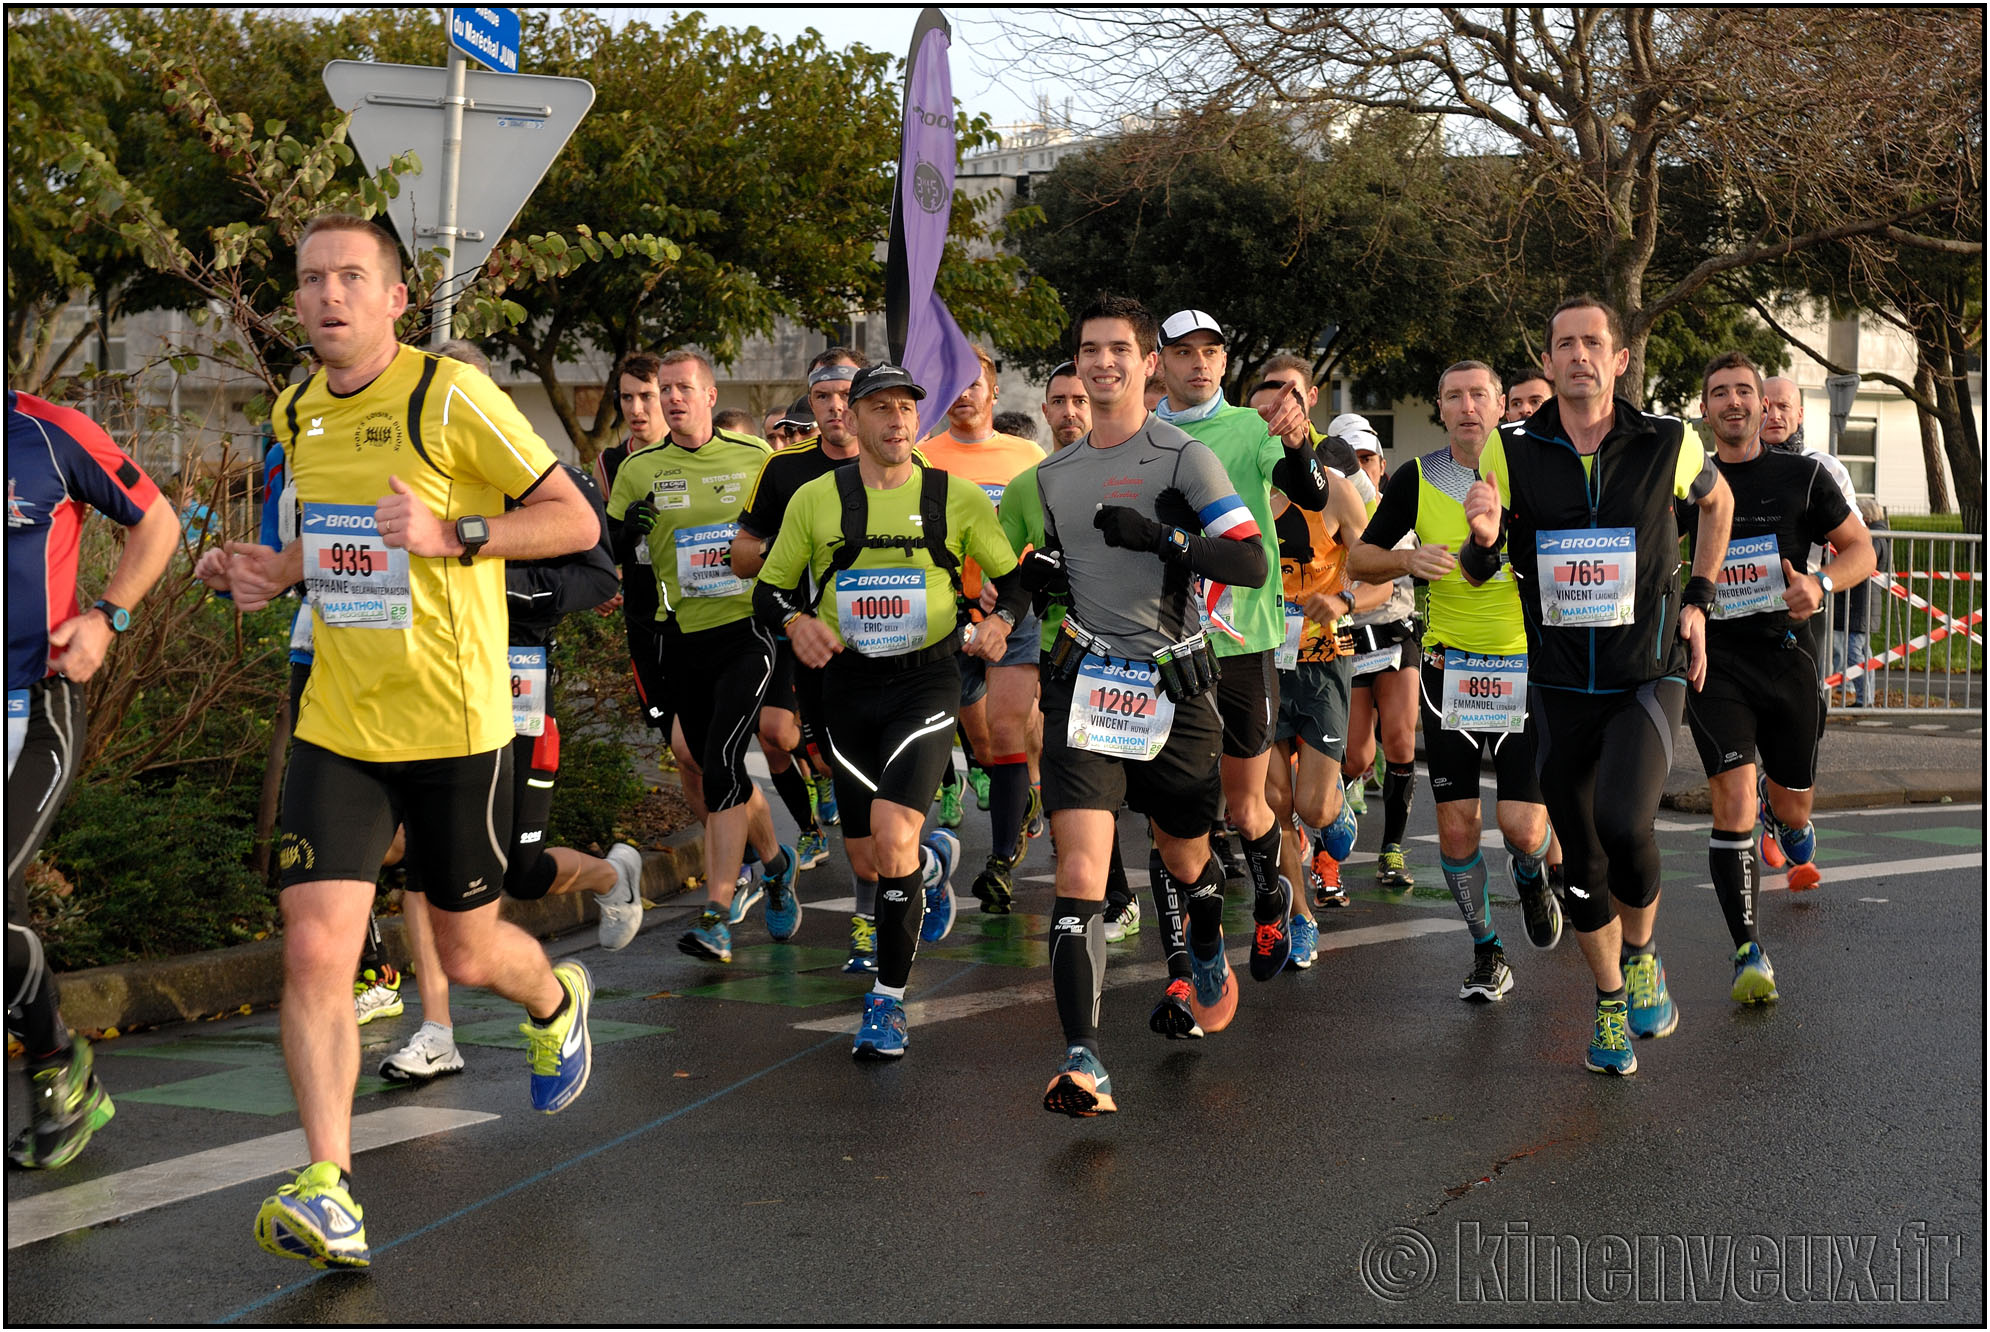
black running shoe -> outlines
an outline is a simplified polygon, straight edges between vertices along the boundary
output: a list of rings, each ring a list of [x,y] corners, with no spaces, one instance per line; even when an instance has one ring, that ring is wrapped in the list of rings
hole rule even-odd
[[[981,911],[986,914],[1010,914],[1013,901],[1013,874],[1014,862],[991,853],[984,868],[973,882],[972,891],[981,904]]]

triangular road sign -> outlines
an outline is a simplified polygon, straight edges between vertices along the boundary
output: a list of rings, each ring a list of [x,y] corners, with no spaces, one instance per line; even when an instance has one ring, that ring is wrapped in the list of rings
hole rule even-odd
[[[593,85],[582,79],[473,71],[467,71],[457,206],[458,241],[452,248],[452,266],[457,275],[474,274],[504,235],[595,99]],[[322,76],[336,107],[354,112],[348,133],[352,146],[369,171],[380,171],[398,153],[413,151],[422,163],[422,173],[401,178],[401,193],[390,202],[389,217],[411,252],[443,247],[445,239],[435,232],[442,213],[440,195],[447,68],[340,60],[327,63]]]

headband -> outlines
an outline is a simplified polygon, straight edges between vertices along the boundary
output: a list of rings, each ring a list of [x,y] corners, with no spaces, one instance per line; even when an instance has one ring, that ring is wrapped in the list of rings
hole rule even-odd
[[[852,380],[858,372],[858,368],[845,364],[834,364],[821,367],[809,373],[807,381],[810,386],[825,382],[846,382]]]

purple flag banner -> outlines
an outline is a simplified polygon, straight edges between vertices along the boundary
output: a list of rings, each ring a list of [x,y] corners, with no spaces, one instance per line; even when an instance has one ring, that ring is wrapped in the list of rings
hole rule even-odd
[[[980,374],[980,362],[934,287],[949,228],[957,155],[948,53],[952,34],[944,16],[936,7],[922,10],[914,32],[908,59],[901,151],[895,188],[887,259],[886,310],[890,354],[928,394],[920,405],[920,433],[922,439],[943,424],[946,411]]]

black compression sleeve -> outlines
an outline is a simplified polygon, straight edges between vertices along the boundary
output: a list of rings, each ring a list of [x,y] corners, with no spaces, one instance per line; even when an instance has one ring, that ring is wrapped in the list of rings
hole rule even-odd
[[[1031,596],[1027,588],[1023,585],[1021,568],[1019,564],[1007,573],[990,579],[998,591],[997,609],[1007,609],[1018,623],[1029,614],[1031,607]]]
[[[1325,507],[1329,492],[1325,470],[1310,439],[1296,449],[1285,449],[1272,474],[1272,483],[1287,496],[1292,503],[1303,509],[1318,511]]]
[[[1484,583],[1497,575],[1500,566],[1499,552],[1504,543],[1504,531],[1491,547],[1480,546],[1475,538],[1468,538],[1458,556],[1461,570],[1469,581],[1475,585]]]
[[[1393,549],[1403,536],[1415,528],[1419,512],[1417,476],[1406,466],[1399,470],[1399,480],[1385,490],[1360,539],[1364,542],[1386,550]]]
[[[1241,587],[1262,587],[1268,575],[1268,564],[1262,540],[1186,534],[1186,564],[1192,572],[1211,581]]]
[[[808,609],[798,589],[782,589],[768,582],[756,579],[753,586],[753,605],[756,618],[773,633],[782,633],[788,619],[796,613]]]

